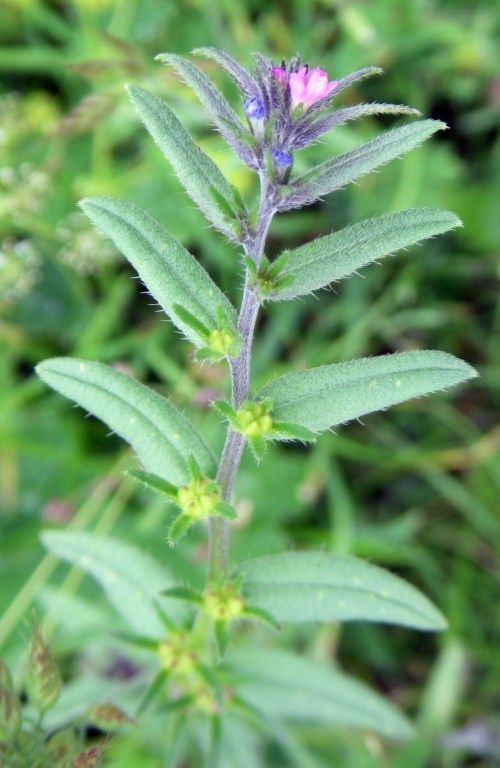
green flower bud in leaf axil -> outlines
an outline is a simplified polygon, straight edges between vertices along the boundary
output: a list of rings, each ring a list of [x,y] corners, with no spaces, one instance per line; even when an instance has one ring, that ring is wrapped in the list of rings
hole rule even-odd
[[[211,352],[222,357],[227,357],[231,358],[236,357],[241,346],[241,338],[229,329],[227,328],[212,330],[208,338],[208,347]]]
[[[270,402],[264,401],[259,403],[248,402],[237,412],[236,416],[241,433],[248,438],[266,437],[271,434],[273,427],[273,421],[269,413],[271,406]]]
[[[210,515],[220,499],[220,492],[219,485],[214,481],[207,478],[200,478],[192,481],[189,485],[181,486],[178,490],[176,503],[185,515],[194,520],[200,520]]]

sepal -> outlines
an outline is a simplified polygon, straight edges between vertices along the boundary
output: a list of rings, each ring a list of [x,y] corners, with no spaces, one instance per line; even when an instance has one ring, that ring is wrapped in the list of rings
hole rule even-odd
[[[188,317],[184,315],[186,324],[191,323],[193,328],[198,327],[198,333],[206,345],[197,351],[195,358],[198,361],[204,361],[217,362],[225,358],[233,359],[238,356],[241,348],[242,341],[241,336],[237,330],[232,318],[227,313],[225,307],[218,305],[216,314],[218,324],[216,328],[209,332],[207,328],[202,327],[198,319],[193,316]]]
[[[176,502],[178,488],[157,475],[140,470],[126,470],[123,474],[157,494],[172,502]]]
[[[203,597],[202,593],[189,588],[181,586],[177,586],[163,591],[159,594],[166,597],[181,600],[199,606],[203,606]]]
[[[168,532],[168,542],[171,547],[176,546],[179,542],[195,524],[195,520],[187,515],[185,514],[179,514],[173,521]]]
[[[258,297],[261,304],[288,289],[292,288],[295,282],[295,277],[293,274],[285,275],[282,274],[289,260],[289,252],[285,251],[276,259],[270,263],[268,259],[264,256],[261,263],[259,272],[254,262],[248,258],[244,259],[248,269],[250,284],[254,286]]]
[[[285,421],[274,421],[272,413],[273,409],[273,401],[265,398],[259,401],[247,401],[237,412],[227,402],[218,400],[212,403],[218,412],[226,418],[233,430],[244,435],[257,462],[261,461],[266,453],[266,440],[299,440],[307,442],[312,442],[316,440],[316,434],[303,425]]]

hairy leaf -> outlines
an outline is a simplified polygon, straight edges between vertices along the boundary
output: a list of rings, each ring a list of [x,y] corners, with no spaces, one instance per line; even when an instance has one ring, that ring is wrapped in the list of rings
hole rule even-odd
[[[259,89],[257,84],[253,77],[234,59],[226,53],[210,47],[201,47],[193,50],[193,54],[208,59],[215,61],[231,78],[242,91],[248,96],[253,96],[257,93]]]
[[[401,579],[382,569],[357,558],[320,552],[307,552],[297,553],[288,552],[280,554],[261,557],[242,563],[238,569],[238,575],[244,579],[244,593],[249,602],[267,611],[279,622],[336,622],[358,620],[399,625],[427,631],[444,629],[447,625],[442,615],[423,594]]]
[[[365,78],[381,74],[383,73],[383,69],[377,66],[370,66],[356,71],[349,74],[339,80],[337,85],[333,92],[335,95],[344,89],[351,86],[353,83]]]
[[[233,688],[238,696],[264,715],[264,719],[278,718],[303,723],[317,723],[361,728],[390,738],[407,739],[413,737],[413,728],[407,719],[394,707],[373,691],[350,677],[331,667],[281,650],[255,649],[249,648],[231,652],[223,666],[234,676]]]
[[[130,444],[147,470],[176,485],[189,482],[188,459],[192,454],[207,476],[213,476],[217,467],[212,453],[190,420],[176,409],[171,402],[131,377],[101,363],[69,358],[52,358],[41,363],[35,368],[38,375],[50,386],[102,420],[115,432]]]
[[[285,252],[287,259],[279,273],[280,279],[287,278],[283,287],[268,294],[266,298],[273,300],[284,300],[307,294],[355,272],[361,267],[403,248],[461,225],[460,221],[454,214],[437,209],[425,208],[414,208],[370,219],[313,241],[293,250]]]
[[[414,115],[421,115],[419,111],[404,105],[371,103],[364,103],[349,107],[341,108],[326,116],[318,119],[311,124],[308,114],[302,121],[298,120],[294,133],[293,138],[289,145],[290,149],[297,150],[309,145],[323,134],[333,128],[362,117],[374,115],[390,114],[395,115],[405,114]]]
[[[158,616],[154,601],[161,603],[162,609],[167,612],[170,620],[177,620],[180,614],[178,602],[158,597],[161,591],[173,584],[172,577],[166,567],[138,548],[130,544],[108,536],[104,537],[84,532],[46,531],[41,534],[41,541],[47,549],[58,557],[91,575],[101,586],[105,592],[109,601],[130,628],[141,635],[160,637],[165,636],[165,628]]]
[[[438,351],[409,351],[370,358],[363,358],[343,363],[323,366],[299,372],[289,373],[267,384],[258,394],[257,399],[273,401],[272,416],[274,420],[296,423],[314,432],[321,431],[377,410],[460,383],[477,375],[471,366],[449,354]]]
[[[216,122],[221,119],[226,123],[232,124],[237,131],[249,133],[248,129],[244,127],[236,114],[224,97],[214,86],[201,70],[183,57],[169,53],[164,53],[156,56],[155,58],[174,67],[184,80],[195,92],[208,113]]]
[[[130,203],[109,197],[91,197],[81,201],[80,206],[92,222],[105,234],[110,237],[134,267],[151,294],[175,324],[193,344],[200,348],[206,347],[207,342],[193,326],[184,321],[183,309],[194,317],[210,332],[219,329],[220,307],[224,312],[236,335],[237,316],[235,309],[202,267],[190,253],[156,221],[140,208]],[[177,306],[182,308],[181,312],[176,311]]]
[[[194,90],[207,112],[222,135],[243,161],[253,166],[255,165],[255,153],[248,144],[251,134],[247,127],[243,125],[239,118],[224,97],[200,69],[183,57],[173,54],[166,53],[157,55],[156,59],[173,66],[187,84]],[[246,141],[240,141],[242,137],[246,137]]]
[[[323,111],[330,105],[340,92],[354,83],[364,78],[383,73],[383,69],[376,66],[372,66],[350,73],[338,81],[337,85],[331,94],[320,100],[311,106],[308,111],[309,115],[312,116]]]
[[[416,147],[438,130],[443,130],[448,126],[439,120],[421,120],[386,132],[377,138],[335,158],[328,160],[303,174],[283,188],[283,197],[278,210],[286,210],[308,204],[329,193],[344,186],[380,166]]]
[[[128,86],[127,90],[130,98],[145,126],[164,155],[169,161],[185,189],[209,220],[230,239],[239,241],[240,235],[233,219],[227,216],[227,209],[233,211],[235,220],[239,217],[239,199],[234,190],[216,165],[196,144],[169,107],[153,94],[137,86]],[[224,201],[225,206],[221,208],[217,195]]]

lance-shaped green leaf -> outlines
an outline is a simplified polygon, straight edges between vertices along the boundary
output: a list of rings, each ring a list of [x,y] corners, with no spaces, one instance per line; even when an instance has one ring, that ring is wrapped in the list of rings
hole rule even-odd
[[[298,424],[315,433],[369,413],[383,409],[395,404],[451,386],[475,377],[477,373],[470,365],[451,355],[440,351],[410,351],[371,358],[363,358],[343,363],[323,366],[299,372],[289,373],[267,384],[256,397],[273,403],[271,412],[273,419]]]
[[[341,155],[326,161],[303,174],[290,183],[287,187],[283,187],[283,196],[278,208],[282,211],[308,204],[333,191],[340,188],[380,166],[398,157],[416,147],[438,130],[443,130],[448,126],[439,120],[421,120],[386,132],[377,138]]]
[[[268,292],[266,298],[272,300],[286,300],[310,293],[353,273],[363,266],[427,238],[440,234],[461,225],[460,219],[452,213],[432,208],[413,208],[373,218],[318,239],[290,251],[285,251],[280,258],[287,257],[278,273],[279,282],[277,288]]]
[[[221,333],[221,318],[226,326],[224,330],[237,339],[237,317],[235,309],[195,258],[155,220],[144,211],[133,204],[109,197],[91,197],[81,201],[80,206],[95,226],[112,239],[133,266],[152,295],[175,324],[193,344],[200,348],[210,347],[211,338]]]
[[[303,723],[317,723],[361,728],[390,738],[407,739],[413,737],[413,729],[409,721],[393,706],[367,687],[332,667],[287,652],[262,648],[248,648],[230,652],[222,668],[229,673],[231,685],[238,698],[265,716],[263,720],[276,718]]]
[[[383,569],[353,557],[320,552],[307,552],[297,553],[287,552],[275,555],[261,557],[241,563],[236,574],[244,579],[244,595],[252,603],[268,612],[280,622],[337,622],[358,620],[399,625],[426,631],[441,630],[447,626],[442,615],[423,594],[400,578]]]
[[[324,133],[332,128],[362,117],[374,115],[388,114],[397,115],[404,114],[421,116],[421,112],[405,105],[378,103],[363,103],[354,106],[338,109],[333,112],[310,123],[307,119],[309,115],[305,116],[303,122],[297,121],[293,138],[288,145],[291,150],[301,149],[314,141]]]
[[[236,191],[229,183],[215,164],[194,142],[192,138],[168,106],[151,93],[137,86],[128,86],[127,90],[130,98],[145,126],[164,155],[171,164],[176,174],[188,193],[210,221],[228,237],[239,242],[241,235],[241,228],[236,220],[241,215],[241,199]],[[228,216],[228,212],[233,212],[234,219]]]
[[[41,534],[42,542],[47,549],[58,557],[91,575],[98,582],[105,592],[110,603],[134,632],[152,637],[164,637],[166,632],[164,624],[159,617],[155,602],[161,602],[162,610],[167,613],[171,621],[178,621],[183,612],[178,602],[157,597],[163,590],[173,584],[172,578],[165,566],[140,549],[128,543],[116,539],[83,532],[46,531]]]
[[[214,48],[208,47],[201,47],[193,50],[193,54],[208,59],[215,61],[231,78],[242,91],[247,95],[252,95],[258,92],[258,86],[254,78],[234,59],[226,53]]]
[[[347,75],[339,80],[334,90],[334,94],[336,95],[341,91],[356,82],[367,77],[378,75],[383,73],[383,69],[376,66],[369,67],[358,70]]]
[[[155,59],[173,66],[184,80],[195,92],[203,106],[224,138],[243,160],[251,165],[255,165],[255,153],[249,145],[252,135],[248,128],[244,126],[237,115],[223,96],[199,68],[183,57],[173,54],[166,53],[157,55]],[[240,201],[240,210],[244,215],[245,209],[243,201]],[[240,140],[244,137],[244,141]]]
[[[41,363],[35,368],[38,375],[50,386],[100,419],[130,444],[147,470],[176,485],[188,482],[190,477],[188,459],[192,454],[206,475],[214,476],[216,468],[214,456],[190,420],[176,409],[171,402],[131,377],[101,363],[69,358],[52,358]]]

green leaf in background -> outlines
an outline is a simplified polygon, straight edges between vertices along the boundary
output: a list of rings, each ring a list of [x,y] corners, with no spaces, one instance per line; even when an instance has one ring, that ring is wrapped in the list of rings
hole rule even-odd
[[[234,219],[239,218],[240,198],[215,164],[194,142],[190,135],[167,105],[151,93],[137,86],[128,86],[127,91],[132,102],[148,131],[164,155],[171,164],[176,174],[188,193],[211,222],[230,239],[240,242],[241,232],[236,231],[238,224],[227,215],[228,211],[234,211]]]
[[[272,420],[295,423],[314,432],[318,432],[361,416],[459,383],[477,376],[476,371],[468,364],[450,354],[439,351],[422,351],[418,350],[360,359],[287,374],[267,384],[257,395],[257,400],[269,400],[273,403]]]
[[[237,335],[237,317],[235,309],[202,267],[190,253],[155,220],[135,205],[109,197],[95,197],[82,200],[79,205],[92,222],[105,234],[110,237],[134,267],[151,294],[175,324],[193,344],[200,348],[206,347],[207,341],[192,324],[185,322],[185,315],[194,317],[206,328],[208,333],[220,331],[220,313],[222,308],[226,321],[231,324],[233,333]],[[181,312],[176,311],[177,306],[182,308]]]
[[[189,481],[188,457],[193,456],[206,475],[214,476],[216,468],[214,456],[192,423],[173,406],[171,402],[131,377],[101,363],[70,358],[53,358],[40,363],[36,368],[36,372],[49,386],[75,402],[99,418],[132,446],[139,459],[147,470],[176,485],[180,485]]]
[[[271,300],[286,300],[310,293],[353,273],[363,266],[403,248],[461,225],[457,216],[450,212],[427,208],[413,208],[373,218],[345,228],[339,231],[312,241],[298,248],[283,253],[288,257],[279,273],[280,281],[284,278],[283,287],[269,293],[266,297]]]
[[[42,544],[56,556],[91,575],[102,587],[110,603],[121,616],[130,629],[142,636],[165,637],[165,628],[158,615],[153,602],[160,602],[164,611],[172,621],[177,620],[182,613],[178,602],[158,597],[161,591],[173,584],[172,577],[165,567],[146,553],[132,545],[108,536],[104,537],[82,532],[44,531],[41,535]]]
[[[309,722],[366,729],[386,737],[401,739],[407,739],[413,737],[413,728],[407,719],[385,700],[363,685],[344,674],[329,667],[284,651],[270,650],[260,648],[232,651],[224,665],[235,677],[233,687],[238,696],[267,717],[283,719],[303,723]]]
[[[308,204],[333,191],[340,188],[380,166],[398,157],[416,147],[437,131],[447,128],[446,124],[439,120],[422,120],[393,129],[351,151],[345,153],[324,162],[299,176],[283,189],[283,197],[277,209],[282,211]]]
[[[244,593],[249,602],[267,611],[280,623],[320,622],[325,623],[358,620],[400,625],[426,631],[441,630],[447,626],[442,615],[423,594],[400,578],[385,570],[353,557],[320,552],[307,552],[297,553],[287,552],[274,555],[261,557],[242,563],[238,569],[238,575],[244,579]]]

